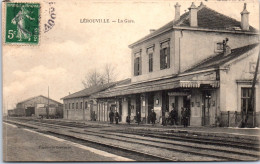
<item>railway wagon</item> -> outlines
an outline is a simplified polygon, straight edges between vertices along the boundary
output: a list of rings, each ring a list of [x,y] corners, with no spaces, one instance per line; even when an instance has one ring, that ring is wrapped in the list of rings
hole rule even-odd
[[[17,117],[25,116],[25,109],[23,108],[15,108],[14,111],[14,116],[19,116]]]
[[[38,118],[46,118],[47,116],[47,107],[40,107],[36,108],[35,112],[35,116]],[[49,118],[58,118],[60,117],[60,113],[59,108],[55,107],[49,107]]]

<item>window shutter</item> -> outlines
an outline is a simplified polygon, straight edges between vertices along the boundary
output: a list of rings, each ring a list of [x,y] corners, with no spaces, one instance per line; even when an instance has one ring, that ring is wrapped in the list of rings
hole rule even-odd
[[[153,56],[152,54],[151,63],[151,73],[153,70]]]
[[[134,61],[134,74],[136,77],[137,73],[137,58],[135,58]]]
[[[142,56],[140,54],[139,61],[139,75],[143,74],[142,73]]]
[[[166,56],[167,54],[167,68],[170,68],[170,48],[169,46],[166,50],[166,54],[167,52]]]
[[[149,67],[147,68],[149,68],[149,72],[151,72],[151,62],[150,53],[149,55],[149,62],[148,63]]]
[[[151,52],[149,55],[149,72],[152,72],[153,70],[153,54]]]
[[[160,69],[164,69],[164,58],[163,49],[161,49],[160,52]]]

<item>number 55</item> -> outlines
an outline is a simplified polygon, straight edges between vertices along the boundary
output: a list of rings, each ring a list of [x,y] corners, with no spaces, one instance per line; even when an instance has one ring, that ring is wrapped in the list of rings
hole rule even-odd
[[[13,39],[14,35],[13,32],[15,31],[12,30],[8,30],[8,39]]]

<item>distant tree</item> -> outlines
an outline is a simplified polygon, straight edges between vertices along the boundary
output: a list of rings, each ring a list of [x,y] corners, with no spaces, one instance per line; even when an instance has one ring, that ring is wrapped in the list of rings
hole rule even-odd
[[[107,64],[105,64],[104,68],[99,71],[98,71],[95,69],[89,71],[85,77],[84,81],[83,79],[82,82],[83,86],[86,88],[93,86],[101,85],[112,82],[116,81],[117,75],[116,71],[116,67],[113,64],[109,63]]]
[[[106,81],[106,83],[108,83],[116,81],[116,80],[117,76],[116,78],[117,73],[116,72],[116,68],[113,64],[109,63],[107,63],[104,68],[104,73],[103,75]]]
[[[103,78],[101,73],[97,72],[95,68],[94,70],[89,71],[85,77],[85,78],[82,82],[82,83],[86,89],[87,88],[92,86],[96,86],[101,84],[104,83],[104,78]]]

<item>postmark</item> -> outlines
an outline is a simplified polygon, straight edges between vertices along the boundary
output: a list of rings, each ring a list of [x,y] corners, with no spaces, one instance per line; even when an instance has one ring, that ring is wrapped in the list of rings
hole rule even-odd
[[[48,32],[50,30],[54,27],[55,23],[56,15],[55,6],[55,2],[49,2],[48,17],[49,17],[47,21],[44,25],[44,33]]]
[[[40,3],[6,3],[5,27],[5,43],[8,44],[20,44],[33,45],[37,45],[39,42],[39,34],[40,28],[39,30],[40,20]]]

